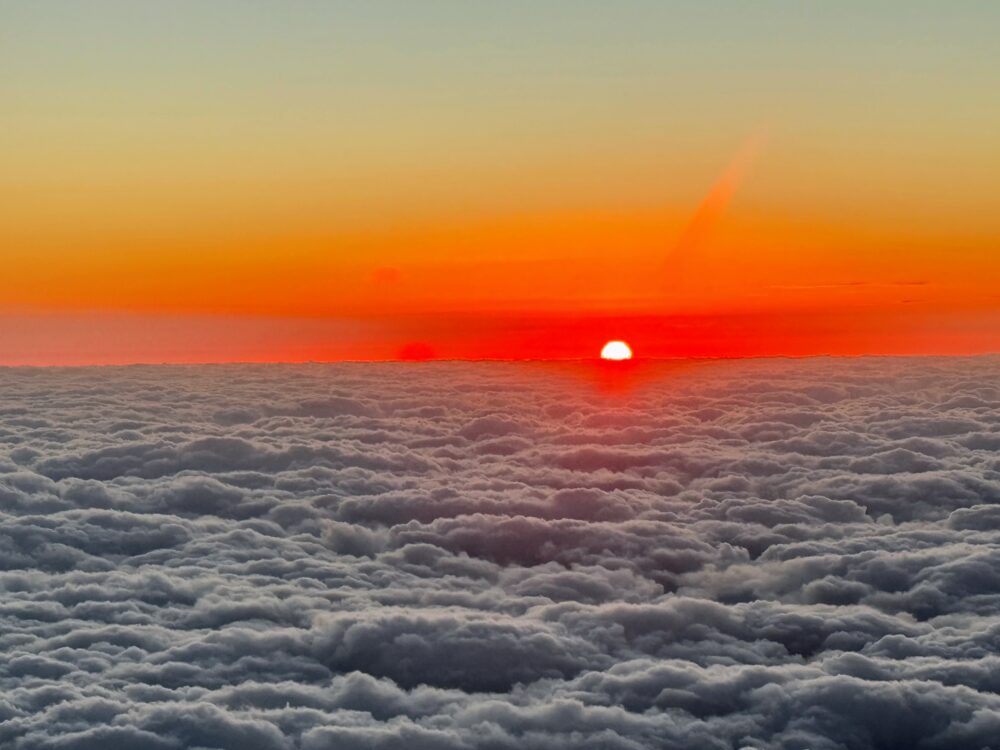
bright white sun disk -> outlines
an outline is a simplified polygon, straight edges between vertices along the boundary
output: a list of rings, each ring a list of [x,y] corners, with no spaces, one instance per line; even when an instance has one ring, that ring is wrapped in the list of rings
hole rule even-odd
[[[614,340],[606,343],[602,349],[600,355],[602,359],[619,361],[624,360],[632,359],[632,352],[630,347],[624,341]]]

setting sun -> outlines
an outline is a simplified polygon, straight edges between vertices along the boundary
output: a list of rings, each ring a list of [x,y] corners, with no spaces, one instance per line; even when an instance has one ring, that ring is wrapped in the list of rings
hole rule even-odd
[[[615,340],[606,343],[602,349],[600,355],[602,359],[618,361],[627,360],[632,358],[632,352],[630,346],[623,341]]]

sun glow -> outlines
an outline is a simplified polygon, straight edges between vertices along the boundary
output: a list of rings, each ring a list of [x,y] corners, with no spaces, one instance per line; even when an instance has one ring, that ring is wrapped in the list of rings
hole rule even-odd
[[[616,340],[605,343],[601,351],[600,357],[605,360],[611,360],[618,361],[627,360],[632,358],[632,352],[630,346],[623,341]]]

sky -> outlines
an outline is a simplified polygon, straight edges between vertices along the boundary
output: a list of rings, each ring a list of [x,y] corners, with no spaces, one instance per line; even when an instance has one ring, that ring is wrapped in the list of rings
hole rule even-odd
[[[0,2],[0,262],[0,364],[52,364],[179,361],[593,356],[607,338],[628,339],[645,356],[742,356],[755,354],[970,353],[1000,350],[1000,199],[995,188],[1000,159],[1000,50],[995,43],[1000,7],[988,2],[779,3],[661,2],[234,2]]]

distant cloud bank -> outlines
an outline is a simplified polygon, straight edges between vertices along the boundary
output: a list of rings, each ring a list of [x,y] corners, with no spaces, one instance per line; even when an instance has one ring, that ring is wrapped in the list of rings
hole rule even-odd
[[[630,389],[595,388],[580,365],[455,364],[153,367],[0,371],[0,746],[15,749],[454,750],[919,748],[926,750],[997,747],[1000,726],[1000,358],[753,361],[657,366]]]

